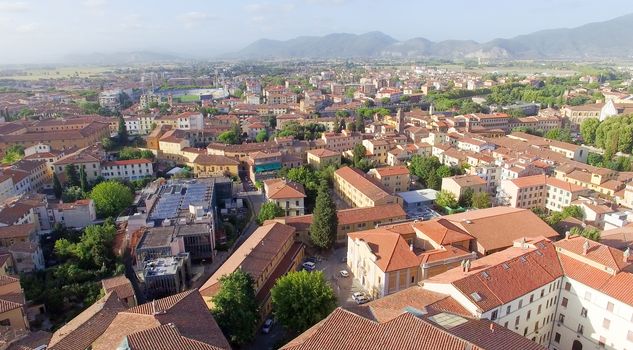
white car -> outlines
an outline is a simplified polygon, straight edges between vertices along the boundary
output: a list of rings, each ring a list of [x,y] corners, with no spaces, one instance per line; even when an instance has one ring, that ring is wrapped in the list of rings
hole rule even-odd
[[[303,268],[308,271],[312,271],[316,268],[316,264],[312,262],[306,261],[308,262],[304,262],[302,265]]]
[[[349,275],[348,271],[344,270],[342,270],[339,272],[341,276],[342,277],[346,278],[350,276]]]
[[[364,292],[354,292],[352,295],[352,299],[356,301],[358,298],[366,296]]]
[[[370,298],[367,296],[363,295],[355,300],[357,304],[361,305],[362,304],[366,303],[370,301]]]

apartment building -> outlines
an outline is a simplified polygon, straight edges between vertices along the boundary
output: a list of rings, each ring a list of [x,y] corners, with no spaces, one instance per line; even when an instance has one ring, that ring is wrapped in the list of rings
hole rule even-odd
[[[5,275],[0,275],[0,343],[10,341],[14,339],[18,339],[22,336],[28,334],[29,328],[29,323],[27,318],[25,305],[26,301],[18,278]]]
[[[394,203],[401,204],[401,200],[399,197],[389,194],[388,190],[383,187],[378,181],[372,178],[358,169],[352,168],[346,166],[339,169],[334,172],[334,189],[338,196],[342,199],[349,205],[353,207],[370,207],[374,206]]]
[[[442,179],[441,190],[451,192],[457,200],[463,195],[466,189],[471,189],[475,193],[480,193],[487,192],[487,182],[476,175],[455,175],[457,176],[447,177]]]
[[[366,157],[372,161],[378,164],[387,164],[388,153],[391,148],[388,141],[384,139],[366,139],[362,141],[362,143],[366,150]]]
[[[411,180],[409,170],[406,166],[400,165],[401,166],[396,166],[377,168],[369,169],[368,175],[376,179],[381,183],[383,187],[387,189],[390,194],[394,194],[400,192],[408,191]]]
[[[589,118],[594,118],[599,119],[601,111],[604,106],[604,103],[598,103],[594,104],[588,104],[576,106],[565,106],[561,108],[562,116],[566,118],[573,125],[577,127],[585,120]]]
[[[248,166],[249,177],[253,183],[267,179],[275,178],[278,170],[282,169],[282,154],[279,152],[257,152],[248,153],[248,158],[246,162]]]
[[[326,148],[309,150],[306,152],[307,156],[307,163],[317,169],[320,169],[331,165],[337,167],[341,164],[341,152],[336,152]]]
[[[305,214],[305,205],[304,201],[306,197],[305,190],[303,185],[288,180],[276,178],[263,181],[265,195],[267,200],[276,204],[285,211],[285,216],[299,216]]]
[[[192,275],[190,257],[189,253],[185,252],[176,255],[148,260],[144,265],[142,279],[145,294],[149,300],[170,296],[185,291]]]
[[[293,227],[276,222],[271,222],[261,226],[250,235],[246,240],[218,269],[204,284],[199,290],[209,308],[212,303],[211,299],[219,290],[221,277],[229,274],[240,268],[252,277],[257,301],[260,307],[260,314],[262,318],[271,312],[271,303],[270,290],[278,278],[290,271],[296,270],[303,260],[304,252],[304,244],[295,241],[295,231]]]
[[[238,160],[224,156],[216,155],[199,154],[195,158],[192,163],[194,174],[198,177],[236,176],[237,177],[240,162]]]
[[[347,254],[347,263],[349,268],[359,282],[375,299],[414,286],[422,280],[447,270],[458,265],[465,260],[476,259],[476,253],[468,251],[473,237],[462,231],[442,229],[436,222],[430,224],[416,221],[406,223],[389,225],[368,230],[348,233]]]
[[[325,148],[329,149],[335,152],[341,153],[347,151],[352,150],[356,144],[364,142],[361,134],[356,132],[351,132],[343,129],[340,133],[327,132],[322,134],[321,139],[324,143]]]
[[[378,225],[382,225],[405,220],[406,218],[406,213],[399,204],[388,204],[373,207],[342,209],[337,211],[337,227],[336,244],[345,244],[347,241],[347,234],[351,232],[374,228]],[[308,243],[310,240],[309,235],[309,231],[313,217],[310,213],[309,215],[295,216],[274,219],[277,221],[292,226],[296,229],[296,234],[299,240]]]
[[[460,305],[477,318],[490,320],[546,347],[554,337],[553,328],[559,296],[559,291],[563,277],[563,270],[557,262],[556,249],[551,242],[543,238],[527,239],[523,238],[515,242],[513,246],[501,252],[484,257],[430,278],[424,282],[424,289],[452,296]]]
[[[84,199],[69,203],[48,203],[46,209],[51,228],[53,223],[60,223],[67,227],[81,229],[94,223],[97,219],[95,205],[93,199]]]
[[[101,174],[106,180],[120,178],[130,180],[135,180],[152,177],[154,173],[153,168],[152,161],[148,159],[132,159],[128,160],[120,160],[101,163]]]

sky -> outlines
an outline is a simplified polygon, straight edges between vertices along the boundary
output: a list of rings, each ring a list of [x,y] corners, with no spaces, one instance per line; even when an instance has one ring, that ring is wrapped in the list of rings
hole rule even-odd
[[[68,54],[110,53],[136,51],[151,51],[168,53],[187,58],[207,58],[237,50],[258,39],[264,38],[284,40],[304,35],[322,35],[342,32],[359,34],[371,31],[381,31],[399,40],[421,37],[436,41],[450,39],[470,39],[482,42],[501,37],[506,38],[545,29],[577,26],[592,22],[602,21],[633,12],[633,1],[629,0],[433,0],[193,0],[0,0],[0,64],[43,63],[59,62]]]

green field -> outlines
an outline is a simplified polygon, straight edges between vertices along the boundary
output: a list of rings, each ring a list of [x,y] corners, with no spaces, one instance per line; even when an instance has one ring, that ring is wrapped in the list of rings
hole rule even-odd
[[[196,102],[200,100],[200,97],[197,95],[185,95],[177,97],[182,102]]]

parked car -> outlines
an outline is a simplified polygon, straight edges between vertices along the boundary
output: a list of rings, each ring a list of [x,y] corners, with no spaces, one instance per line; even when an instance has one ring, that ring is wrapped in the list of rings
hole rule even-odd
[[[317,258],[315,257],[309,257],[305,259],[308,262],[315,263],[317,262]]]
[[[264,323],[262,327],[262,333],[267,334],[269,333],[272,326],[274,322],[272,318],[268,318]]]
[[[352,299],[356,301],[359,298],[365,296],[365,293],[363,292],[356,292],[352,293]]]
[[[348,271],[344,270],[342,270],[339,272],[341,276],[342,277],[346,278],[350,276],[349,275]]]
[[[368,296],[364,295],[362,296],[361,296],[355,300],[358,305],[360,305],[366,303],[370,301],[370,298]]]
[[[308,261],[307,261],[302,264],[302,266],[303,268],[308,271],[312,271],[316,268],[316,264],[312,262]]]

